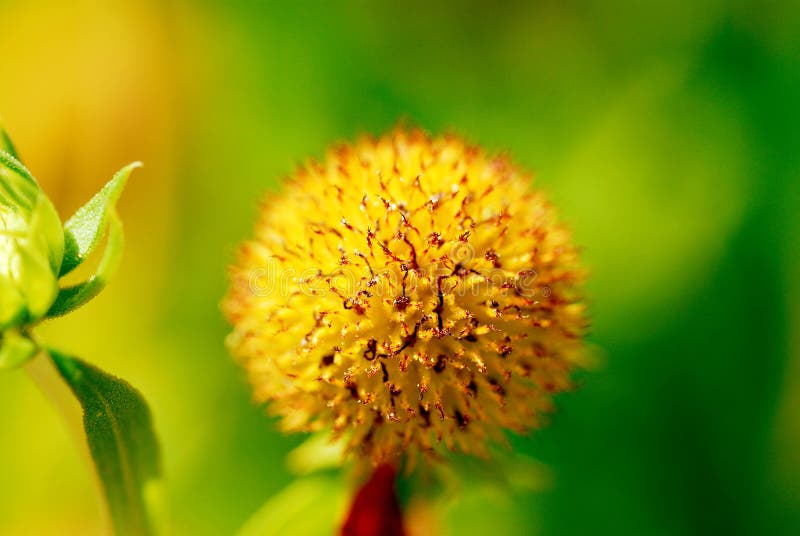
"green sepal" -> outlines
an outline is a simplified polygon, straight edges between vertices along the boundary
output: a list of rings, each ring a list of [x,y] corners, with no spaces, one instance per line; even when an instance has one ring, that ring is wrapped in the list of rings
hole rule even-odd
[[[66,275],[84,262],[98,244],[104,232],[110,216],[132,171],[142,165],[138,161],[123,168],[93,197],[70,218],[64,226],[65,249],[60,272],[61,276]]]
[[[27,181],[38,188],[39,186],[31,173],[17,158],[17,157],[5,150],[0,150],[0,165],[7,167],[9,169]]]
[[[160,448],[154,430],[150,409],[139,391],[126,382],[81,360],[50,349],[49,354],[59,373],[79,402],[83,412],[82,421],[89,449],[110,515],[115,536],[147,536],[161,533],[164,514],[164,496],[161,475]]]
[[[20,272],[19,277],[20,287],[24,289],[24,293],[28,315],[27,322],[33,322],[39,320],[48,312],[55,300],[59,291],[55,274],[51,271],[51,267],[46,258],[42,257],[37,250],[26,245],[20,245],[17,252],[20,265]]]
[[[61,316],[75,310],[89,301],[101,292],[120,265],[124,243],[124,238],[121,221],[116,213],[112,211],[108,220],[108,237],[104,253],[96,272],[87,281],[73,286],[62,288],[46,315],[52,317]]]
[[[8,192],[9,198],[21,206],[26,208],[30,208],[31,200],[35,197],[36,192],[39,188],[38,184],[34,178],[24,165],[11,154],[0,149],[0,169],[5,168],[8,172],[12,172],[24,180],[21,182],[13,182],[14,186],[8,186]]]
[[[64,250],[64,237],[61,221],[55,208],[47,196],[40,190],[36,200],[36,204],[33,210],[30,224],[31,232],[31,241],[39,241],[39,248],[47,250],[48,260],[54,276],[60,272]]]
[[[24,334],[15,329],[10,329],[3,332],[0,336],[0,370],[7,370],[17,368],[35,356],[38,352],[38,345],[32,340]]]
[[[19,158],[14,145],[12,141],[4,128],[1,119],[0,122],[0,151],[4,151],[19,161]]]
[[[25,300],[19,288],[9,279],[5,277],[0,277],[0,332],[8,328],[21,324],[25,319],[27,312]]]

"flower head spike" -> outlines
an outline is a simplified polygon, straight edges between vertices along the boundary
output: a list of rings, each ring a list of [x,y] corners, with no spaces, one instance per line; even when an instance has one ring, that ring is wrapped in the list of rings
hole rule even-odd
[[[568,232],[555,219],[554,210],[541,193],[529,189],[530,177],[503,158],[493,156],[452,136],[432,138],[420,131],[399,128],[387,136],[333,148],[322,163],[311,162],[295,172],[282,194],[264,201],[254,238],[242,246],[223,308],[234,327],[227,344],[247,369],[257,401],[268,402],[287,431],[311,431],[328,427],[347,438],[349,448],[376,463],[435,452],[440,444],[466,453],[485,454],[487,439],[502,440],[504,428],[520,432],[540,426],[543,415],[551,410],[553,394],[569,388],[571,372],[580,358],[586,317],[581,300],[582,273]]]

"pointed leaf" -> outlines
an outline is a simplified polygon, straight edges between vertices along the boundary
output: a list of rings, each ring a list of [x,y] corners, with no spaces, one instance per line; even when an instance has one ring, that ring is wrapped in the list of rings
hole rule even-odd
[[[109,217],[109,232],[105,251],[95,274],[86,281],[74,286],[63,288],[59,291],[57,298],[48,312],[48,317],[62,316],[82,306],[101,292],[116,271],[121,261],[124,239],[121,222],[115,211]]]
[[[51,350],[50,355],[60,374],[78,400],[83,410],[83,425],[92,459],[104,492],[114,531],[117,536],[137,536],[157,534],[161,510],[161,466],[159,445],[154,432],[150,410],[141,394],[128,383],[76,358]]]
[[[65,237],[65,251],[60,273],[62,276],[68,274],[83,262],[95,248],[100,240],[105,230],[110,214],[114,209],[128,178],[133,170],[141,166],[140,162],[135,162],[120,170],[89,202],[79,209],[67,222],[64,227]]]

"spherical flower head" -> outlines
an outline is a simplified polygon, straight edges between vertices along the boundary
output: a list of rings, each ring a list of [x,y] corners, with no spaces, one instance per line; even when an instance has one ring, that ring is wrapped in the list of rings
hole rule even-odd
[[[399,128],[387,136],[333,148],[322,162],[311,162],[296,171],[279,195],[269,197],[262,205],[253,240],[244,243],[231,273],[231,286],[222,306],[233,327],[227,344],[246,369],[258,401],[268,403],[286,431],[314,431],[330,427],[358,457],[378,463],[435,454],[441,447],[484,456],[488,440],[503,441],[505,429],[522,432],[538,427],[553,405],[552,396],[571,387],[570,376],[583,354],[582,337],[586,322],[581,289],[583,276],[568,231],[556,221],[554,210],[541,193],[530,189],[531,178],[503,157],[493,156],[452,136],[432,138],[420,131]]]

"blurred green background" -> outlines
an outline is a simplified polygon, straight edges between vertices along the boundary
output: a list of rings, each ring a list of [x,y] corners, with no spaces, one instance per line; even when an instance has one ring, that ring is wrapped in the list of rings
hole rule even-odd
[[[42,330],[49,341],[129,380],[148,396],[161,434],[175,534],[228,535],[294,479],[283,458],[303,438],[283,437],[252,403],[243,376],[222,347],[227,329],[217,306],[225,290],[225,268],[238,241],[249,234],[261,192],[274,191],[293,165],[337,140],[388,129],[402,117],[433,132],[454,130],[494,150],[507,150],[536,176],[572,225],[592,274],[590,288],[596,367],[580,376],[581,389],[562,397],[549,429],[513,441],[516,450],[543,464],[547,482],[507,493],[468,486],[464,499],[432,513],[439,530],[455,534],[800,535],[800,155],[800,6],[787,2],[605,0],[598,2],[249,2],[0,0],[0,112],[23,157],[65,218],[126,162],[144,160],[121,200],[128,244],[121,271],[104,294],[85,309]],[[0,535],[98,534],[103,530],[91,480],[63,423],[22,372],[0,375]],[[306,510],[324,516],[333,500],[323,494]]]

